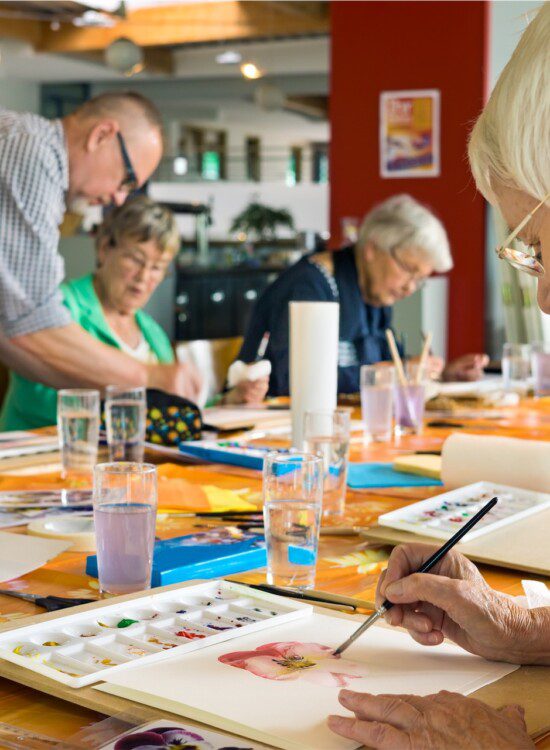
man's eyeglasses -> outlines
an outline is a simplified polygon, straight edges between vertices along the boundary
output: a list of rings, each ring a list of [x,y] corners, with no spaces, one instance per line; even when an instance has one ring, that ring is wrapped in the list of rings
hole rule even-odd
[[[505,239],[502,245],[497,247],[495,251],[498,257],[505,260],[515,268],[531,275],[540,277],[545,274],[545,270],[538,256],[508,247],[516,238],[519,233],[525,226],[535,213],[550,197],[550,192],[538,204]]]
[[[130,193],[137,189],[139,185],[137,177],[129,156],[124,139],[120,132],[116,133],[120,149],[122,158],[126,173],[119,186],[119,190]]]

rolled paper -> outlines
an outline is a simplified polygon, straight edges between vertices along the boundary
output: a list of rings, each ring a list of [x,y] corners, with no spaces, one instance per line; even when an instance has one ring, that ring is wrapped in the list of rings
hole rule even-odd
[[[442,467],[441,478],[446,486],[455,487],[466,485],[480,481],[486,481],[539,492],[550,492],[550,442],[527,440],[505,437],[453,434],[445,441],[442,451]]]
[[[334,302],[290,302],[290,385],[292,424],[292,441],[295,448],[303,450],[303,424],[305,411],[314,410],[328,410],[336,408],[337,400],[339,322],[339,304]]]

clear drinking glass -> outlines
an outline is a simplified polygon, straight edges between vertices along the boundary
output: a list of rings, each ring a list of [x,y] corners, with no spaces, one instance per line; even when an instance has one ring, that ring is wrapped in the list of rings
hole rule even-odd
[[[502,367],[503,383],[505,390],[509,390],[513,389],[514,385],[525,384],[531,373],[531,364],[530,360],[531,348],[529,344],[505,343],[504,345],[501,363]]]
[[[57,410],[57,420],[59,444],[62,456],[63,476],[78,474],[91,475],[97,460],[100,416],[100,395],[98,390],[74,389],[66,389],[58,391]]]
[[[534,391],[536,397],[550,396],[550,344],[546,343],[536,343],[531,346],[531,365],[534,384]]]
[[[157,470],[155,465],[131,462],[97,464],[94,471],[93,503],[100,591],[103,595],[115,595],[131,593],[150,588],[152,559],[155,534],[157,499]]]
[[[365,438],[369,441],[382,442],[391,440],[392,434],[392,413],[394,393],[395,371],[393,367],[376,365],[365,365],[361,367],[360,378],[362,414],[364,425]]]
[[[307,411],[304,416],[304,451],[321,457],[323,461],[324,478],[322,512],[323,517],[338,516],[344,514],[350,437],[350,413],[346,410],[339,409],[333,410]]]
[[[424,373],[420,373],[421,380],[418,380],[419,367],[415,364],[408,364],[406,369],[407,375],[407,382],[405,386],[396,381],[395,388],[395,430],[397,435],[412,434],[418,434],[422,433],[424,415],[426,384]]]
[[[314,586],[323,493],[323,463],[321,457],[303,453],[280,453],[272,452],[265,457],[263,468],[263,490],[265,537],[267,548],[267,581],[271,585],[309,588]]]
[[[106,390],[105,411],[106,427],[110,461],[128,461],[139,462],[143,461],[145,436],[146,416],[146,391],[144,387],[126,389],[116,386],[108,386]]]

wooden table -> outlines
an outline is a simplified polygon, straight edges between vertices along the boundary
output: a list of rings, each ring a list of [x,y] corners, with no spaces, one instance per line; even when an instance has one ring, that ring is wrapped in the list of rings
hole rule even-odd
[[[102,719],[102,715],[43,693],[22,686],[9,680],[0,678],[0,721],[59,738],[67,738],[84,726]],[[383,566],[371,549],[360,537],[331,537],[321,537],[316,588],[373,601],[378,576]],[[88,598],[97,597],[97,582],[84,574],[85,554],[66,552],[42,568],[3,586],[30,593],[46,593],[73,597]],[[494,434],[543,440],[550,440],[550,400],[544,399],[538,402],[525,401],[520,406],[504,410],[502,419],[468,420],[460,431],[482,434]],[[439,492],[437,488],[398,488],[389,490],[358,491],[348,490],[345,525],[370,525],[382,513]],[[409,436],[385,445],[367,446],[352,440],[351,461],[391,460],[398,455],[415,450],[437,450],[453,429],[426,428],[422,436]],[[261,480],[258,472],[219,465],[185,467],[186,478],[198,484],[212,484],[231,489],[248,488],[252,493],[261,491]],[[212,526],[213,521],[170,516],[158,519],[157,534],[164,539]],[[482,566],[482,573],[492,587],[512,595],[522,594],[521,575],[510,570]],[[0,626],[44,611],[23,601],[0,595]],[[241,576],[249,581],[264,580],[262,571]],[[153,454],[147,459],[160,463],[166,459]],[[537,746],[550,748],[550,741],[543,739]],[[528,686],[531,672],[525,669],[525,681]],[[24,533],[24,529],[16,529],[13,533]],[[522,702],[522,695],[517,695],[517,701]]]

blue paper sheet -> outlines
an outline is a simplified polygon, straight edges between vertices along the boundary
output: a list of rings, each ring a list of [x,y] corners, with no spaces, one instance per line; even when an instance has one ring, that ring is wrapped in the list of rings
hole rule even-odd
[[[410,473],[405,473],[397,471],[393,468],[391,463],[382,463],[373,462],[369,463],[349,463],[347,485],[353,489],[381,488],[392,487],[417,487],[442,486],[442,482],[436,479],[425,477]]]

